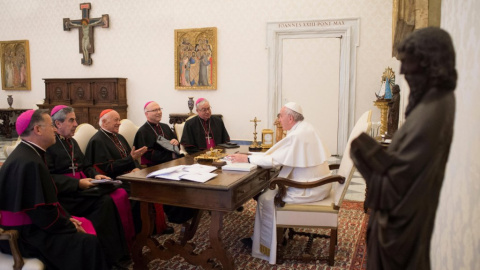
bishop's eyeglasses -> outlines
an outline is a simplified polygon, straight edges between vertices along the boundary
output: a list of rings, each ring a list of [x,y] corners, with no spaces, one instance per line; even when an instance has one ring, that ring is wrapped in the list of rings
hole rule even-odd
[[[204,113],[208,111],[211,111],[212,107],[208,107],[208,108],[199,109],[200,112]]]
[[[160,112],[164,109],[162,108],[158,108],[156,109],[155,109],[147,111],[148,112],[156,112],[154,113]]]

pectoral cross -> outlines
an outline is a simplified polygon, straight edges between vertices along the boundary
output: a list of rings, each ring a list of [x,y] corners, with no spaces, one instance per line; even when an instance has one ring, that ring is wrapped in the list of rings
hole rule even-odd
[[[75,176],[75,170],[78,169],[78,166],[75,166],[73,163],[72,161],[72,165],[68,168],[72,170],[73,176]]]
[[[94,52],[94,44],[93,27],[97,26],[101,26],[103,28],[109,28],[109,14],[103,14],[101,18],[89,18],[89,11],[91,8],[91,3],[80,3],[80,10],[82,10],[82,19],[76,20],[71,20],[68,18],[63,18],[63,27],[64,31],[70,31],[71,28],[79,28],[79,50],[83,55],[81,62],[84,65],[92,65],[92,60],[89,55]]]

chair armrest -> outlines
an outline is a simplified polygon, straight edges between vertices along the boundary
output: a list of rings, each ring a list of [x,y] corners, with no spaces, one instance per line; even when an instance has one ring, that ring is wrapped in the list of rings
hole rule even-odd
[[[342,184],[345,182],[345,177],[338,175],[332,175],[313,182],[299,182],[284,178],[280,177],[274,178],[270,180],[269,188],[273,190],[278,185],[278,191],[276,195],[274,200],[276,206],[283,207],[286,203],[282,200],[285,196],[287,191],[287,187],[304,188],[312,188],[335,182]]]
[[[23,259],[20,253],[18,246],[18,231],[14,230],[8,230],[6,231],[1,228],[0,229],[0,240],[8,240],[10,245],[10,247],[14,261],[13,269],[20,269],[23,267],[24,263]]]

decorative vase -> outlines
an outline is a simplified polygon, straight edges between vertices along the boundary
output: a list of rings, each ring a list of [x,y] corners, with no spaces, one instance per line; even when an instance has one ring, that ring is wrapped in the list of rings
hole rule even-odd
[[[193,114],[194,102],[193,97],[189,97],[188,103],[188,107],[190,111],[189,114],[189,115],[193,115],[194,113]]]
[[[13,99],[12,95],[8,95],[7,100],[9,107],[9,109],[13,109],[12,105],[13,103]]]

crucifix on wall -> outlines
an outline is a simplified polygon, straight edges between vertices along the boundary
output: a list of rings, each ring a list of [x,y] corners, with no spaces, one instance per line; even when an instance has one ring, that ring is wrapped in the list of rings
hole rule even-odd
[[[89,55],[94,52],[94,38],[93,31],[95,26],[100,26],[103,28],[109,28],[109,14],[104,14],[99,18],[89,18],[89,10],[92,8],[90,3],[80,3],[80,9],[82,12],[82,19],[76,20],[71,20],[68,18],[63,18],[63,27],[64,31],[70,31],[71,28],[79,28],[79,45],[80,51],[83,55],[81,62],[84,65],[92,65],[92,60]]]

